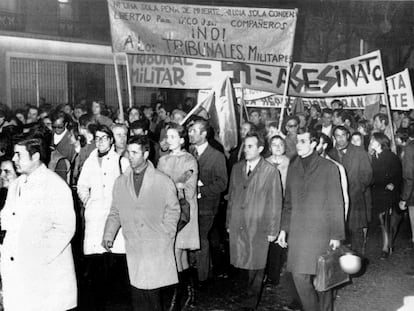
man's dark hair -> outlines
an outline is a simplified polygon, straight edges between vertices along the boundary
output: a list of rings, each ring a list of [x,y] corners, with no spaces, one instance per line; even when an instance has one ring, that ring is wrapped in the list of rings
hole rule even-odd
[[[79,109],[83,111],[87,112],[87,108],[85,107],[86,106],[80,103],[76,103],[78,104],[75,104],[74,109]]]
[[[25,146],[31,158],[35,153],[39,153],[39,157],[41,162],[46,164],[48,160],[48,154],[47,149],[42,139],[38,138],[35,138],[31,139],[27,139],[17,142],[17,145],[24,146]]]
[[[384,150],[390,150],[391,144],[390,140],[384,133],[376,132],[372,134],[371,139],[373,138],[374,139],[381,145],[381,149]]]
[[[26,113],[26,117],[27,117],[27,113],[28,113],[30,109],[36,110],[38,114],[40,113],[39,110],[39,108],[33,105],[29,105],[31,104],[27,105]]]
[[[65,112],[61,111],[57,111],[51,115],[51,119],[52,123],[53,123],[59,119],[61,118],[63,119],[63,123],[67,125],[67,126],[70,125],[70,118]]]
[[[318,132],[314,130],[309,130],[303,133],[300,134],[309,133],[309,138],[311,143],[314,142],[316,142],[316,144],[319,144],[319,140],[320,136]]]
[[[352,126],[354,122],[353,121],[352,115],[347,111],[345,110],[343,110],[339,112],[338,115],[342,120],[344,122],[348,120],[350,122],[351,126]]]
[[[261,115],[261,111],[260,113],[259,109],[252,109],[249,113],[250,116],[251,114],[256,112],[256,114],[257,112],[260,117]]]
[[[317,104],[313,104],[312,103],[311,108],[314,108],[320,115],[321,113],[321,107]]]
[[[162,103],[161,103],[158,108],[158,110],[163,109],[165,110],[168,115],[170,112],[171,112],[169,108],[168,108],[166,104]]]
[[[198,116],[193,116],[195,117],[192,117],[188,124],[187,128],[189,128],[195,124],[200,124],[201,128],[200,129],[200,133],[205,131],[207,133],[207,137],[209,135],[210,131],[210,126],[208,120]]]
[[[150,152],[150,143],[149,139],[147,135],[136,135],[131,137],[130,137],[127,142],[127,145],[136,144],[140,146],[142,151],[145,152],[145,151]]]
[[[414,139],[414,126],[412,125],[410,125],[408,129],[408,137]]]
[[[4,155],[10,157],[12,153],[12,144],[11,140],[8,135],[3,134],[5,133],[0,133],[0,151],[6,154]]]
[[[130,124],[130,130],[141,129],[145,132],[148,132],[150,127],[150,122],[148,119],[144,118],[135,121]]]
[[[296,115],[289,115],[291,116],[287,116],[284,123],[284,127],[286,127],[287,123],[292,120],[295,120],[297,123],[299,127],[300,120],[298,116]]]
[[[334,126],[333,132],[332,132],[334,136],[336,132],[338,130],[340,130],[346,132],[347,135],[350,136],[350,132],[345,126],[339,125],[335,127]]]
[[[333,114],[333,110],[329,108],[324,108],[322,111],[322,116],[324,114],[328,114],[332,116]]]
[[[94,135],[94,137],[96,137],[96,133],[99,131],[104,133],[110,138],[113,140],[114,138],[112,130],[106,125],[100,124],[96,127],[96,129]]]
[[[269,127],[279,128],[278,127],[278,122],[277,121],[273,121],[269,123],[268,126]],[[253,125],[254,127],[254,124]]]
[[[317,133],[318,141],[318,142],[322,140],[322,144],[327,144],[326,152],[327,152],[333,148],[333,142],[331,138],[325,134],[320,132]]]
[[[265,140],[263,136],[257,132],[248,132],[245,138],[244,139],[245,141],[248,137],[249,138],[255,137],[257,140],[257,146],[260,147],[265,147]]]
[[[373,120],[377,119],[375,118],[380,118],[378,119],[382,122],[385,121],[385,125],[388,126],[389,122],[388,116],[386,114],[380,113],[378,113],[374,115]]]
[[[81,116],[80,116],[78,120],[79,126],[84,128],[88,127],[89,124],[94,123],[90,114],[85,114]]]

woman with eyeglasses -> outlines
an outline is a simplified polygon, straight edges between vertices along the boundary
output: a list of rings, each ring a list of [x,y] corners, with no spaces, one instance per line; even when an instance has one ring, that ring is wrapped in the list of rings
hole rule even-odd
[[[90,156],[85,161],[78,179],[77,190],[78,195],[84,206],[84,219],[85,223],[83,251],[87,261],[87,268],[86,273],[91,283],[92,299],[96,310],[102,310],[105,306],[105,302],[111,287],[109,280],[108,272],[111,262],[115,257],[106,251],[101,245],[106,221],[112,202],[112,190],[116,178],[124,172],[129,165],[127,159],[121,158],[116,152],[113,145],[114,141],[113,133],[109,127],[104,125],[98,125],[96,129],[94,137],[97,148],[91,152]],[[121,265],[125,258],[124,238],[120,229],[115,239],[112,253],[119,254],[124,254],[116,257],[117,260]]]
[[[177,188],[179,198],[184,198],[190,203],[190,220],[176,236],[175,247],[175,252],[177,268],[179,276],[179,283],[176,287],[169,311],[176,311],[181,310],[180,304],[183,293],[183,287],[186,287],[187,294],[182,308],[188,308],[194,301],[194,289],[192,285],[188,259],[188,250],[196,250],[200,248],[198,220],[197,189],[198,171],[198,167],[196,159],[184,149],[186,134],[186,128],[175,123],[167,124],[166,139],[170,153],[160,158],[157,168],[169,176],[174,181]]]

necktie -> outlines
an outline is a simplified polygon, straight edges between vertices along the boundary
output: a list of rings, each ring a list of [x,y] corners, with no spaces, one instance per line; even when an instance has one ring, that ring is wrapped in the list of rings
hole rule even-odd
[[[252,165],[248,164],[248,169],[247,174],[248,178],[251,174],[252,170],[251,171],[251,166]]]
[[[197,161],[199,159],[199,155],[196,147],[194,147],[193,151],[193,155],[196,159]]]

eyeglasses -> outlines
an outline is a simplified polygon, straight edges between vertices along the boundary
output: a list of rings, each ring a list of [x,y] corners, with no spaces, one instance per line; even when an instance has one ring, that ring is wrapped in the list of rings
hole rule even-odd
[[[105,135],[100,137],[95,137],[95,142],[105,142],[109,141],[109,136]]]
[[[294,123],[296,124],[287,124],[288,129],[289,128],[293,128],[298,126],[298,124]]]
[[[52,125],[52,128],[55,129],[64,129],[65,127],[65,125]]]

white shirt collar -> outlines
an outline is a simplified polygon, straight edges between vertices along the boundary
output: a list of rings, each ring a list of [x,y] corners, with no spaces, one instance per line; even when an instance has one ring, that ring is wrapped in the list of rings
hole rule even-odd
[[[248,172],[250,167],[250,169],[251,173],[255,168],[259,162],[261,158],[260,156],[259,158],[253,161],[246,161],[246,172]]]
[[[63,138],[67,132],[67,129],[66,129],[60,134],[58,134],[54,133],[54,138],[53,138],[55,146],[56,145],[60,143],[60,142]]]
[[[205,151],[208,146],[208,142],[206,140],[206,142],[200,145],[196,145],[196,151],[197,149],[198,156],[202,156],[200,155]]]

